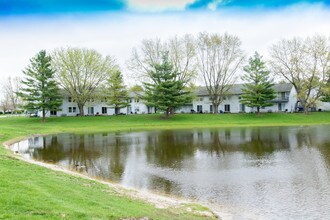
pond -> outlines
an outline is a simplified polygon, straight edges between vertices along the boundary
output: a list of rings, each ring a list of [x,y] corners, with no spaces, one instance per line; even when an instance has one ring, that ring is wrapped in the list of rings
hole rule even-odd
[[[248,214],[260,219],[330,219],[330,125],[324,126],[298,127],[223,128],[217,129],[168,130],[139,132],[101,133],[81,135],[71,134],[60,134],[41,137],[34,137],[13,145],[12,149],[21,153],[24,157],[55,164],[80,172],[92,177],[119,183],[124,186],[142,190],[155,191],[164,194],[173,195],[214,204],[225,211],[233,214],[234,219],[243,219]]]

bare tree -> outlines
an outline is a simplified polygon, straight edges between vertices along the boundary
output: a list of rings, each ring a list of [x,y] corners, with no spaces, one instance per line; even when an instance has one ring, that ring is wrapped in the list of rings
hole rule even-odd
[[[131,58],[127,63],[128,68],[131,70],[135,77],[143,81],[147,81],[151,78],[149,74],[153,68],[156,64],[161,63],[164,52],[168,52],[170,61],[173,66],[175,71],[179,73],[177,77],[178,80],[183,80],[187,84],[191,81],[196,74],[196,66],[194,61],[195,57],[195,51],[194,40],[191,35],[186,35],[182,37],[176,36],[167,40],[163,42],[158,38],[154,39],[147,39],[143,40],[141,46],[138,48],[133,48]]]
[[[161,39],[155,38],[157,39],[147,39],[143,40],[141,45],[140,48],[133,48],[132,50],[132,54],[130,59],[127,63],[128,68],[131,70],[136,78],[143,78],[142,80],[148,79],[148,73],[154,64],[159,63],[161,60],[162,52],[164,49],[164,47],[160,40]]]
[[[4,113],[6,113],[6,111],[10,110],[11,106],[10,104],[10,100],[8,96],[6,95],[4,96],[0,99],[0,110]]]
[[[197,40],[197,45],[198,63],[199,71],[204,82],[214,109],[214,113],[218,113],[218,108],[234,83],[237,79],[237,71],[241,66],[245,57],[241,48],[241,42],[238,37],[227,34],[222,35],[216,34],[200,33]]]
[[[109,56],[104,57],[96,51],[91,49],[69,48],[65,49],[61,48],[54,51],[53,56],[53,66],[56,71],[56,77],[61,87],[68,92],[72,99],[76,101],[79,109],[79,113],[82,117],[84,114],[84,106],[88,100],[89,100],[95,95],[96,89],[99,86],[104,82],[113,71],[119,69],[113,58]]]
[[[324,94],[327,82],[329,82],[330,62],[330,48],[326,37],[318,35],[304,39],[295,38],[288,40],[284,39],[273,45],[270,49],[271,58],[270,62],[273,73],[292,83],[297,93],[297,98],[306,113],[307,113],[308,109],[315,106],[317,102]]]
[[[3,99],[3,104],[4,102],[6,106],[6,110],[12,110],[12,114],[15,110],[17,110],[21,100],[19,96],[17,95],[20,90],[21,86],[21,82],[20,84],[21,79],[18,77],[8,77],[2,84],[2,92],[4,96]]]
[[[176,36],[172,38],[169,39],[167,44],[169,53],[169,58],[174,67],[174,71],[178,72],[177,80],[183,81],[186,85],[191,82],[196,75],[197,74],[196,55],[195,43],[194,38],[190,35],[186,35],[180,38]]]

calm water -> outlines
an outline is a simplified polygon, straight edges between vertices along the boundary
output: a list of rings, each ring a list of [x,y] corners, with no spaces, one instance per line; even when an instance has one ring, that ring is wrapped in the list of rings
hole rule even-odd
[[[83,135],[63,134],[32,138],[13,145],[13,150],[18,151],[26,157],[42,161],[54,163],[73,169],[91,176],[113,181],[128,187],[150,190],[172,195],[177,195],[188,198],[192,198],[202,202],[212,202],[224,210],[234,214],[234,219],[243,219],[244,215],[252,218],[267,219],[330,219],[330,126],[315,126],[313,127],[283,127],[241,128],[210,130],[178,130],[122,133],[103,133]]]

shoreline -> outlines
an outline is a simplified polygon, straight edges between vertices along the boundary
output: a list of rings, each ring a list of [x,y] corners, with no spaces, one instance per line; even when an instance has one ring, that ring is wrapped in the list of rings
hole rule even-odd
[[[211,201],[196,201],[183,198],[176,198],[175,195],[163,195],[155,192],[131,188],[99,179],[89,177],[84,174],[79,173],[57,165],[48,164],[25,158],[8,147],[13,144],[31,137],[41,136],[64,133],[68,133],[83,134],[93,132],[93,133],[114,132],[128,132],[173,129],[173,130],[190,129],[199,129],[255,127],[267,127],[314,126],[322,126],[330,124],[330,112],[328,113],[317,113],[308,115],[296,114],[290,114],[289,119],[287,114],[266,114],[261,117],[246,114],[242,115],[211,115],[178,115],[167,121],[159,120],[153,115],[142,115],[131,117],[125,117],[125,121],[121,117],[69,118],[50,118],[47,123],[40,123],[40,121],[35,119],[15,118],[6,119],[0,118],[2,130],[0,137],[0,144],[3,149],[1,155],[15,160],[25,161],[30,164],[35,164],[39,166],[69,174],[71,176],[78,176],[82,178],[92,180],[108,186],[124,198],[129,199],[131,198],[143,201],[155,207],[161,207],[167,205],[167,207],[178,207],[180,208],[171,210],[180,210],[186,213],[195,214],[191,211],[210,209],[214,215],[219,216],[224,220],[241,219],[252,220],[264,218],[258,215],[258,209],[255,210],[250,207],[241,207],[237,204],[218,204]],[[186,211],[188,204],[196,205],[192,210]],[[300,121],[299,125],[295,124]]]
[[[186,211],[200,216],[211,217],[223,220],[232,220],[233,218],[231,213],[224,212],[218,208],[213,204],[207,204],[185,198],[181,198],[173,196],[163,195],[153,192],[146,190],[140,190],[133,188],[125,187],[119,184],[91,177],[55,164],[51,164],[26,158],[21,154],[17,154],[11,150],[10,146],[20,141],[26,140],[31,137],[48,135],[46,134],[35,134],[37,135],[26,136],[28,137],[15,138],[7,141],[2,144],[6,149],[10,150],[13,155],[9,156],[31,164],[37,165],[51,170],[61,172],[73,176],[89,180],[94,181],[101,184],[106,185],[111,188],[117,193],[125,197],[143,201],[153,205],[156,208],[160,209],[175,208],[184,207]],[[190,207],[195,205],[199,205],[208,209],[209,210],[204,211],[194,210]]]

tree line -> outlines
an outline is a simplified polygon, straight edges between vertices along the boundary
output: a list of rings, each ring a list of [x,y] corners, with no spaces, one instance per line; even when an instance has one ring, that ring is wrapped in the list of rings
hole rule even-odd
[[[191,35],[178,36],[162,41],[158,39],[144,39],[138,47],[132,49],[131,57],[127,62],[127,66],[131,73],[130,77],[139,81],[142,86],[143,94],[142,98],[148,106],[164,111],[167,117],[177,108],[191,102],[193,94],[195,80],[203,81],[213,106],[213,112],[218,114],[218,108],[231,88],[240,78],[245,81],[241,103],[251,107],[256,107],[258,113],[260,108],[272,105],[271,101],[275,96],[272,88],[275,78],[291,83],[297,91],[297,98],[305,111],[314,106],[318,100],[329,101],[330,91],[330,39],[320,35],[304,38],[283,39],[272,45],[269,50],[269,60],[264,60],[263,56],[256,52],[253,56],[247,59],[240,40],[237,36],[227,34],[212,34],[204,32],[199,34],[195,37]],[[87,101],[93,98],[104,100],[115,108],[115,112],[119,114],[119,109],[129,105],[129,99],[128,90],[123,81],[123,74],[112,56],[103,56],[93,49],[77,48],[68,47],[56,49],[48,54],[43,50],[30,60],[30,65],[23,70],[24,76],[20,84],[18,79],[9,79],[3,86],[5,97],[2,101],[2,106],[9,103],[16,109],[19,96],[23,102],[22,108],[29,110],[39,110],[45,113],[52,110],[59,110],[62,100],[59,89],[63,89],[74,99],[78,106],[80,115],[84,115],[84,107]],[[245,71],[241,77],[240,70]]]

